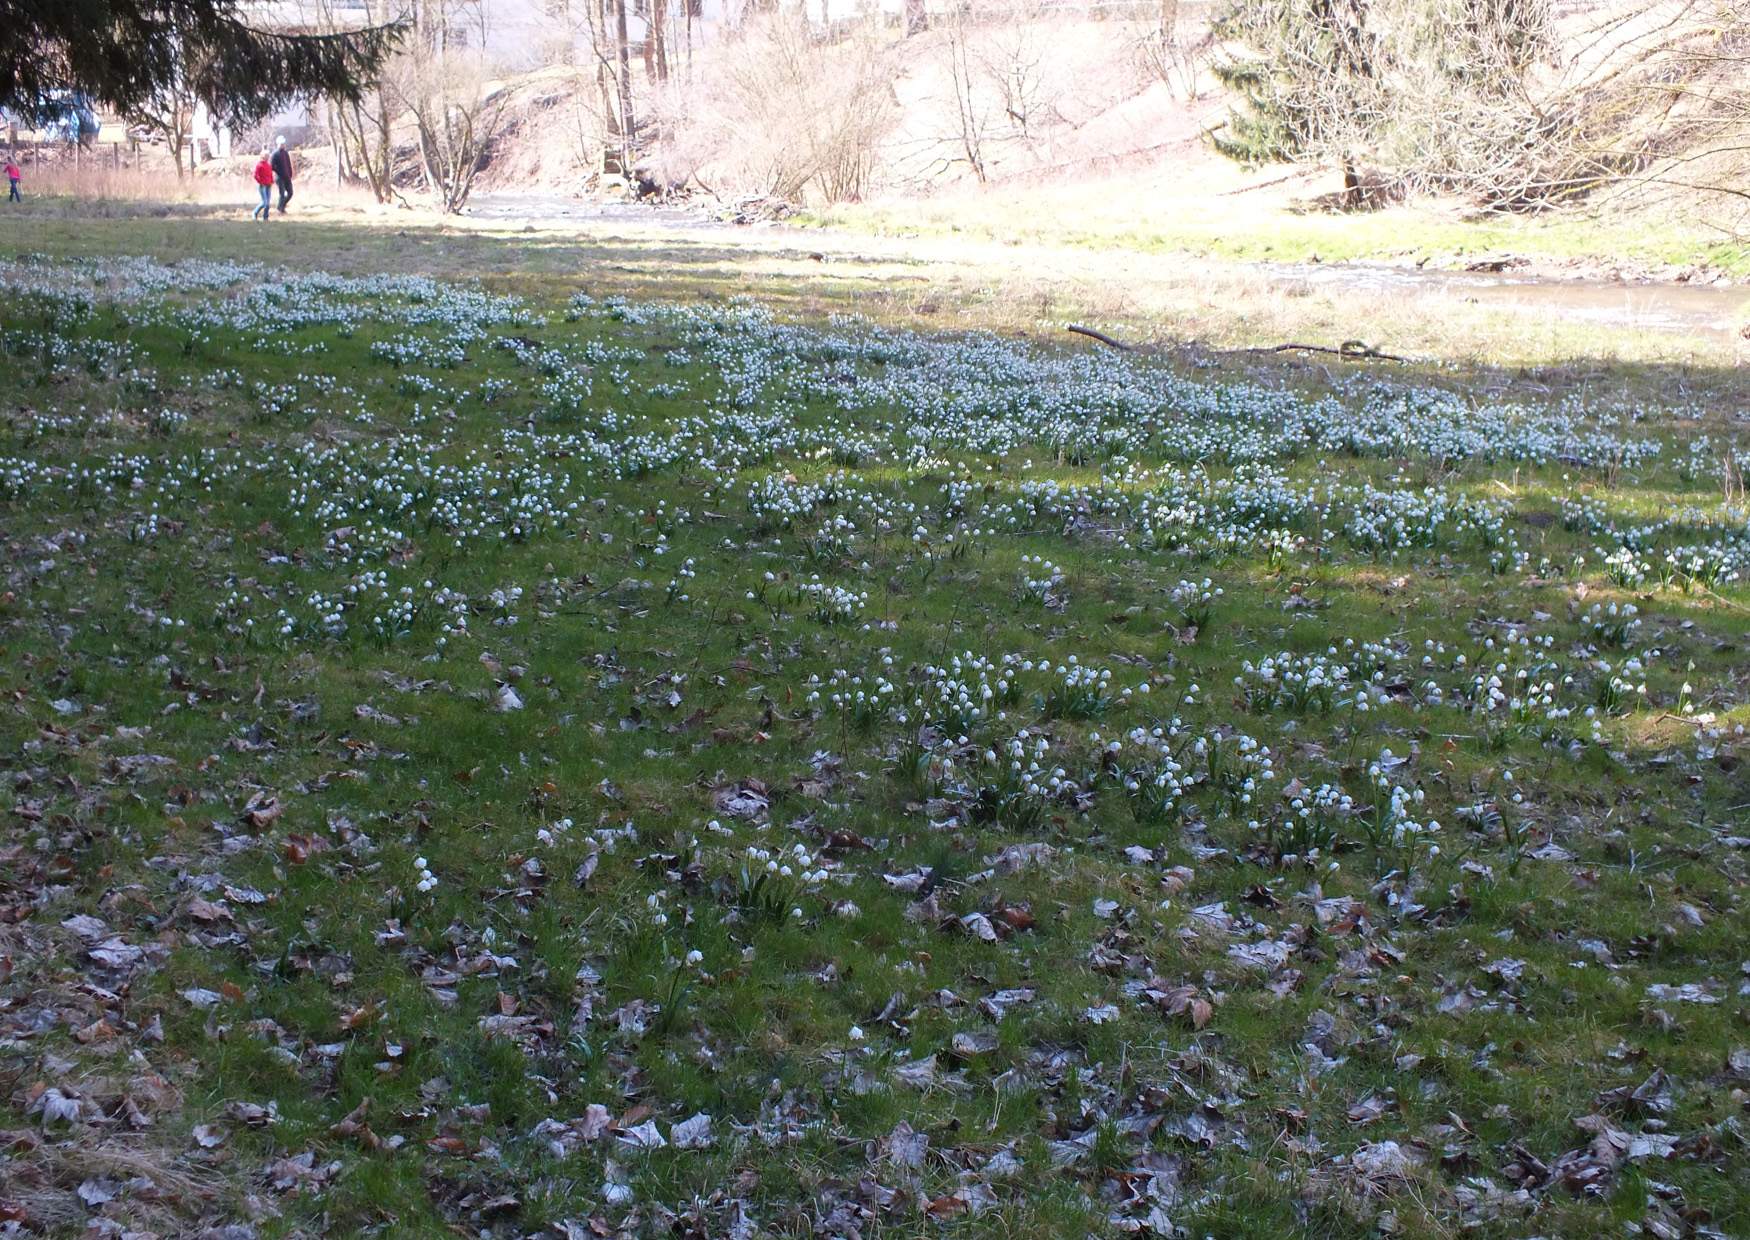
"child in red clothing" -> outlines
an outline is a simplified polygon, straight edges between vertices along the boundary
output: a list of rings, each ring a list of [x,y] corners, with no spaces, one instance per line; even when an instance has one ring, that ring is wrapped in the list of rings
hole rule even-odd
[[[252,213],[252,218],[262,220],[269,219],[271,191],[275,179],[269,158],[269,152],[264,148],[254,169],[253,178],[258,188],[260,199],[259,205]]]
[[[22,173],[14,158],[8,157],[3,170],[9,182],[9,202],[21,202],[22,200],[19,190]]]

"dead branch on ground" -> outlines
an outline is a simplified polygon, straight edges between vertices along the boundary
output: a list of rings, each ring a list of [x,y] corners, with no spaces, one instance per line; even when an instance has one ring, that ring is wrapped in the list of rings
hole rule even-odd
[[[1098,330],[1080,324],[1070,324],[1065,328],[1070,332],[1091,338],[1111,348],[1122,351],[1131,351],[1136,347],[1120,341]]]
[[[1294,342],[1242,349],[1235,352],[1246,354],[1278,354],[1288,352],[1305,352],[1336,356],[1350,360],[1374,360],[1410,363],[1415,360],[1406,356],[1381,351],[1360,340],[1348,340],[1335,347]]]

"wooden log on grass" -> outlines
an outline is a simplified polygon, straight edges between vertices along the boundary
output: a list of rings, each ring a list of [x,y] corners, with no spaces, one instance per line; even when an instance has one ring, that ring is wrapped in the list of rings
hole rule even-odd
[[[1069,332],[1085,336],[1095,340],[1111,348],[1122,351],[1131,351],[1134,346],[1120,341],[1096,329],[1078,324],[1070,324],[1066,326]]]
[[[1273,354],[1298,351],[1336,356],[1352,360],[1378,360],[1408,363],[1414,360],[1408,357],[1379,350],[1359,340],[1349,340],[1336,347],[1301,343],[1289,343],[1244,349],[1238,352],[1253,354]]]

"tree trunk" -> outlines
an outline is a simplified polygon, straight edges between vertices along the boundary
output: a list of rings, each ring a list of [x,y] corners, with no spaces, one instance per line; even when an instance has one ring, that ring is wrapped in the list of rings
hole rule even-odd
[[[628,25],[627,0],[614,0],[616,28],[617,59],[619,72],[618,90],[619,94],[622,149],[622,175],[630,176],[632,164],[632,149],[636,126],[633,110],[630,45]]]
[[[595,63],[596,84],[599,96],[600,112],[609,138],[617,137],[620,131],[615,90],[610,86],[611,71],[608,51],[612,44],[607,32],[608,20],[606,0],[583,0],[589,30],[590,50]],[[607,172],[607,164],[612,154],[612,146],[605,143],[603,149],[592,156],[600,161],[600,172]]]
[[[344,145],[337,107],[331,98],[324,102],[324,112],[325,122],[330,138],[334,170],[334,183],[337,188],[346,183],[348,179]]]
[[[654,76],[657,81],[667,81],[669,74],[667,51],[667,0],[650,0],[650,23],[647,44],[654,44]]]

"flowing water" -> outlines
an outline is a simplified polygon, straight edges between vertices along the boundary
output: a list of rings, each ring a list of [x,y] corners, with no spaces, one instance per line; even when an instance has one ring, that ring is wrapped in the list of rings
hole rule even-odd
[[[1677,332],[1734,333],[1750,318],[1750,288],[1728,285],[1705,285],[1552,277],[1523,274],[1433,270],[1358,263],[1259,268],[1267,277],[1291,287],[1408,295],[1436,295],[1487,306],[1519,310],[1609,326]]]

